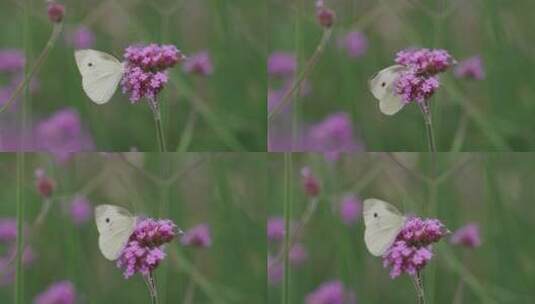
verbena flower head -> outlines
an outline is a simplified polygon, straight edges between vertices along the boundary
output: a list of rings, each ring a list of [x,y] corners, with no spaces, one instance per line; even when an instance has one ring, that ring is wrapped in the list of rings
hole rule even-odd
[[[267,222],[267,236],[268,240],[273,241],[279,241],[283,239],[285,234],[285,223],[283,218],[279,217],[270,217]]]
[[[340,202],[339,211],[340,218],[341,218],[343,223],[349,226],[353,225],[358,221],[361,216],[362,212],[362,203],[359,198],[352,194],[348,194],[342,198],[342,201]]]
[[[310,127],[308,138],[308,145],[309,150],[319,152],[349,152],[362,150],[361,145],[356,142],[355,139],[351,120],[348,114],[343,112],[339,112],[330,115],[320,122]]]
[[[270,255],[268,255],[267,262],[267,269],[268,281],[270,285],[274,286],[280,283],[283,277],[284,268],[282,264],[283,263],[277,262],[275,258]]]
[[[346,50],[348,56],[352,58],[358,58],[364,55],[368,48],[368,41],[366,37],[363,33],[357,31],[349,32],[349,33],[339,41],[338,45]]]
[[[313,175],[311,169],[306,166],[301,169],[301,172],[303,189],[305,193],[307,196],[312,198],[318,196],[320,192],[321,188],[319,180]]]
[[[297,244],[293,245],[288,253],[288,255],[289,261],[292,266],[298,267],[304,264],[308,258],[308,252],[303,244],[297,243]]]
[[[136,103],[145,97],[151,101],[155,101],[156,96],[164,87],[168,80],[167,69],[174,67],[177,63],[181,62],[186,57],[173,45],[164,45],[150,44],[146,45],[129,46],[125,51],[124,56],[126,64],[125,67],[125,73],[121,82],[122,86],[123,92],[130,95],[129,97],[132,103]]]
[[[424,74],[427,75],[434,75],[446,71],[454,62],[452,57],[446,50],[440,49],[433,49],[422,48],[418,49],[407,49],[400,51],[396,54],[395,62],[408,67],[414,70],[416,74],[420,75]]]
[[[472,248],[479,247],[481,244],[480,233],[478,224],[471,223],[464,226],[455,231],[452,236],[450,240],[451,244],[463,246],[468,248]]]
[[[117,266],[123,270],[123,274],[125,278],[131,278],[137,271],[143,275],[147,275],[155,269],[165,257],[164,245],[172,241],[177,236],[177,226],[171,220],[146,218],[141,220],[137,223],[134,231],[130,237],[127,244],[117,260]]]
[[[17,223],[16,219],[12,218],[0,218],[0,242],[11,242],[16,240],[17,234]]]
[[[90,220],[92,216],[92,207],[90,203],[86,197],[82,196],[76,196],[72,201],[69,208],[70,217],[74,224],[79,225],[84,224]]]
[[[464,60],[458,63],[454,70],[454,75],[459,78],[464,78],[478,80],[482,80],[485,78],[485,74],[482,61],[480,56],[475,56]]]
[[[283,52],[274,52],[269,56],[267,66],[268,74],[275,76],[292,76],[295,72],[297,68],[297,60],[294,54]]]
[[[305,297],[305,304],[351,304],[355,303],[355,297],[353,293],[345,288],[343,282],[335,280],[322,283],[318,288]]]
[[[200,224],[190,229],[185,232],[181,239],[181,243],[186,246],[199,247],[210,247],[212,243],[211,235],[210,230],[210,226],[207,224]]]
[[[384,267],[391,267],[390,274],[391,278],[395,278],[403,273],[407,273],[410,275],[414,275],[419,271],[423,269],[431,259],[433,255],[432,250],[432,244],[437,242],[449,232],[445,226],[437,219],[424,219],[417,217],[412,217],[407,219],[402,229],[396,238],[392,246],[387,250],[383,256],[383,261]]]
[[[188,57],[186,61],[184,62],[183,69],[186,73],[190,73],[199,75],[204,76],[208,76],[213,74],[213,66],[211,58],[208,51],[202,51]]]
[[[46,175],[45,171],[41,168],[37,168],[35,171],[35,183],[37,191],[40,195],[41,197],[46,198],[50,198],[54,191],[56,186],[55,183],[53,179]]]
[[[95,36],[93,32],[87,27],[82,25],[76,28],[69,33],[66,37],[66,41],[76,49],[83,49],[90,48],[94,45],[95,41]]]
[[[411,69],[407,71],[401,72],[399,78],[395,81],[394,86],[394,92],[402,97],[402,101],[405,103],[415,102],[422,103],[430,98],[435,92],[439,88],[440,84],[438,77],[434,76],[424,77],[417,74],[416,71]]]
[[[38,123],[36,130],[36,144],[39,149],[51,152],[61,161],[67,161],[73,152],[92,150],[93,144],[90,136],[83,130],[79,114],[74,109],[66,108],[55,113],[50,117]]]
[[[76,300],[76,294],[74,286],[72,282],[68,281],[61,281],[53,284],[49,286],[47,290],[37,296],[34,300],[34,304],[74,304]]]
[[[15,49],[2,49],[0,52],[0,72],[9,72],[9,73],[21,71],[23,69],[25,62],[25,58],[23,52],[19,50]]]

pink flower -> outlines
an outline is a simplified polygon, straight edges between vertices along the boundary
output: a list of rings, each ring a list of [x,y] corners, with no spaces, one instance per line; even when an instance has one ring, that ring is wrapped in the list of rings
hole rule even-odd
[[[383,263],[384,267],[391,267],[390,274],[391,278],[393,279],[406,272],[410,275],[414,275],[423,269],[431,259],[433,255],[432,250],[432,244],[438,241],[448,233],[447,229],[438,219],[423,219],[416,217],[412,217],[407,220],[392,246],[383,254]]]
[[[420,49],[407,49],[400,51],[396,54],[395,62],[402,65],[409,67],[414,70],[415,74],[435,75],[444,72],[451,66],[454,61],[450,54],[446,50],[440,49],[432,49],[422,48]]]
[[[295,72],[297,68],[297,61],[295,55],[290,53],[282,52],[274,52],[269,56],[267,66],[268,74],[275,76],[292,76]]]
[[[74,304],[76,299],[76,295],[74,286],[72,282],[68,281],[61,281],[53,284],[49,286],[47,290],[37,296],[34,300],[34,304]]]
[[[12,218],[0,218],[0,242],[11,242],[16,240],[17,232],[17,223],[16,219]]]
[[[273,241],[279,241],[283,239],[285,234],[285,224],[284,220],[280,217],[270,217],[267,222],[267,236],[268,240]]]
[[[345,196],[342,200],[340,204],[339,211],[340,217],[343,223],[349,226],[354,224],[360,219],[362,212],[362,205],[361,200],[354,195],[350,194]]]
[[[450,240],[451,244],[463,246],[468,248],[472,248],[479,247],[481,243],[479,228],[478,224],[471,223],[473,224],[468,224],[458,229],[452,236]]]
[[[283,265],[279,262],[276,261],[274,257],[268,255],[267,262],[267,269],[268,281],[270,285],[274,286],[280,283],[283,277],[283,273],[284,269]]]
[[[123,270],[124,277],[128,279],[138,272],[146,276],[155,269],[165,257],[164,245],[172,241],[177,236],[177,226],[171,220],[161,219],[157,220],[148,218],[138,222],[134,231],[130,237],[128,242],[117,260],[117,266]]]
[[[462,61],[454,68],[454,73],[457,78],[463,78],[479,80],[483,80],[485,77],[485,73],[483,67],[482,61],[480,56],[476,56],[469,58]]]
[[[212,243],[210,228],[208,224],[200,224],[185,232],[181,239],[181,243],[186,246],[199,247],[210,247]]]
[[[317,178],[313,175],[311,170],[310,169],[310,168],[305,166],[301,169],[302,183],[303,188],[306,195],[311,198],[317,197],[319,195],[321,188],[320,184]]]
[[[70,215],[73,223],[77,225],[81,225],[85,223],[91,219],[92,213],[92,207],[89,201],[85,197],[81,196],[76,196],[70,205]]]
[[[366,37],[363,33],[356,31],[350,32],[344,37],[339,41],[339,47],[343,48],[347,51],[347,55],[352,58],[358,58],[364,55],[368,48],[368,41]]]
[[[54,23],[58,23],[62,21],[65,13],[65,10],[64,6],[55,2],[50,2],[48,5],[47,11],[49,20]]]
[[[183,70],[187,73],[197,74],[203,76],[210,76],[213,72],[213,65],[209,53],[206,51],[202,51],[192,55],[185,61],[183,66]]]
[[[305,297],[305,304],[352,304],[356,303],[355,297],[354,293],[346,289],[341,281],[335,280],[322,283],[318,288]]]
[[[162,90],[167,82],[168,78],[166,70],[173,67],[182,61],[186,57],[173,45],[162,45],[150,44],[146,46],[130,46],[125,50],[124,57],[126,62],[125,73],[121,82],[123,93],[128,94],[132,103],[136,103],[146,96],[151,102],[155,102],[157,94]]]
[[[394,84],[394,90],[395,94],[400,95],[404,103],[409,103],[414,101],[420,103],[422,103],[430,98],[435,92],[439,87],[440,84],[437,76],[432,76],[426,77],[420,76],[413,70],[409,70],[401,73],[401,74]]]
[[[305,263],[308,258],[308,253],[304,245],[302,244],[298,243],[294,245],[293,245],[288,254],[289,261],[292,266],[298,267]]]
[[[72,46],[77,49],[85,49],[90,48],[94,45],[95,41],[95,37],[92,31],[87,27],[82,25],[76,28],[67,35],[66,40]]]
[[[17,49],[2,49],[0,52],[0,72],[18,72],[22,70],[24,66],[25,62],[25,57],[23,52]]]

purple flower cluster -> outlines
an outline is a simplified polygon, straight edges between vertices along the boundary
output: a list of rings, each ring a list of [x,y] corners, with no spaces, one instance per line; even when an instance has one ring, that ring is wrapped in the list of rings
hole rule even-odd
[[[281,217],[270,217],[267,222],[267,236],[268,240],[273,241],[279,241],[283,239],[285,234],[285,223],[283,218]]]
[[[130,99],[133,104],[145,97],[154,102],[157,94],[163,89],[168,80],[166,69],[171,68],[185,58],[183,54],[174,45],[164,45],[150,44],[145,46],[130,46],[125,50],[124,57],[126,62],[125,73],[121,82],[124,93],[130,94]]]
[[[210,228],[209,224],[200,224],[188,230],[184,234],[181,239],[181,243],[186,246],[197,247],[201,248],[210,247],[212,243]]]
[[[274,76],[292,76],[296,72],[297,66],[297,60],[295,55],[290,53],[282,52],[274,52],[269,56],[267,66],[268,74]]]
[[[455,231],[450,240],[451,244],[463,246],[468,248],[472,248],[479,247],[481,244],[480,233],[478,224],[471,223],[473,224],[468,224],[462,227]]]
[[[16,240],[17,232],[17,222],[15,219],[11,218],[0,218],[0,242],[11,242]]]
[[[183,66],[183,70],[187,73],[195,74],[203,76],[208,76],[212,74],[214,69],[210,55],[207,51],[202,51],[192,55],[188,57]]]
[[[23,53],[19,50],[15,49],[4,49],[0,51],[0,72],[11,72],[9,73],[21,71],[24,66],[25,62],[25,58]]]
[[[469,58],[462,61],[455,67],[454,72],[455,76],[459,78],[464,78],[478,80],[483,80],[485,77],[485,73],[483,68],[483,64],[480,56],[475,56],[470,58]]]
[[[5,286],[10,284],[13,282],[15,275],[15,264],[11,262],[16,254],[17,224],[16,218],[0,218],[0,253],[6,253],[0,256],[0,286]],[[35,254],[32,248],[28,245],[25,246],[22,256],[22,260],[23,266],[27,266],[33,262],[35,258]],[[25,236],[27,233],[27,228],[25,224],[23,229]],[[6,250],[2,250],[3,245],[6,245]]]
[[[86,223],[91,219],[92,213],[92,207],[90,203],[86,197],[82,196],[76,196],[70,204],[69,211],[71,219],[75,225],[79,226]]]
[[[333,158],[336,159],[339,152],[349,152],[362,150],[362,147],[354,140],[353,128],[351,120],[348,114],[343,112],[338,112],[328,116],[322,121],[315,125],[311,126],[308,137],[308,150],[321,152],[336,153]]]
[[[146,276],[154,270],[165,257],[165,254],[163,246],[174,239],[177,234],[177,226],[171,220],[161,219],[157,220],[149,218],[140,220],[137,224],[134,231],[130,237],[127,244],[117,260],[117,266],[123,270],[123,274],[125,278],[131,278],[137,271]]]
[[[422,270],[432,257],[432,244],[438,241],[448,233],[447,229],[438,219],[424,219],[416,217],[412,217],[407,220],[404,226],[396,238],[392,246],[387,250],[383,256],[383,261],[384,267],[391,267],[390,274],[391,278],[396,278],[404,272],[414,276],[418,271]]]
[[[346,49],[347,55],[351,58],[358,58],[364,55],[368,48],[368,41],[366,37],[363,33],[356,31],[347,33],[345,37],[341,38],[338,43],[338,47]]]
[[[71,45],[76,49],[84,49],[89,48],[93,46],[95,42],[95,36],[91,30],[83,25],[76,28],[70,32],[66,37],[66,42]]]
[[[339,214],[342,221],[345,225],[350,226],[354,225],[358,221],[361,216],[362,212],[362,203],[359,198],[352,194],[348,194],[342,198],[339,208]]]
[[[79,114],[74,109],[66,108],[55,113],[50,117],[40,122],[36,129],[36,144],[38,149],[52,152],[60,161],[64,161],[68,160],[73,152],[91,150],[93,146],[91,138],[83,131]]]
[[[68,281],[61,281],[53,284],[49,286],[47,290],[35,297],[34,304],[74,304],[76,300],[76,294],[74,286],[72,282]]]
[[[394,92],[402,97],[402,100],[406,103],[414,102],[423,103],[431,97],[439,87],[440,83],[437,74],[444,72],[452,65],[454,61],[450,54],[446,50],[438,49],[429,49],[424,48],[420,49],[409,49],[398,52],[395,60],[398,64],[406,66],[408,69],[400,74],[394,85]]]
[[[319,287],[308,295],[305,299],[305,304],[351,304],[356,303],[356,301],[354,293],[346,289],[341,281],[334,280],[322,283]]]

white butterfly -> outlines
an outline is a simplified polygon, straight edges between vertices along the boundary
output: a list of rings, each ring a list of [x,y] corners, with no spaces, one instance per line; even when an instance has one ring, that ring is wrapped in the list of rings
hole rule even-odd
[[[375,256],[381,256],[393,243],[398,234],[401,230],[406,219],[394,206],[381,200],[372,198],[364,200],[364,208],[363,213],[365,224],[365,243],[370,253]]]
[[[112,55],[102,52],[89,49],[84,50],[79,50],[75,51],[75,58],[77,65],[82,77],[82,85],[85,92],[92,101],[98,104],[103,104],[109,101],[114,94],[124,73],[125,65]]]
[[[95,208],[95,215],[96,223],[99,234],[99,246],[100,250],[106,259],[111,260],[116,260],[119,256],[122,250],[126,245],[130,236],[134,231],[137,218],[131,215],[129,211],[122,207],[111,205],[100,205]]]
[[[401,96],[394,94],[394,83],[401,73],[407,69],[405,66],[399,65],[393,65],[378,72],[369,82],[370,89],[375,98],[379,100],[379,108],[382,113],[388,115],[394,115],[403,108],[404,104],[401,99]]]

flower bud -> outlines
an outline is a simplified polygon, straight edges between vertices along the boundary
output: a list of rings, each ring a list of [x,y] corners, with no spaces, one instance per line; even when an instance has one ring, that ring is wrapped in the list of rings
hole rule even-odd
[[[58,23],[62,21],[64,16],[65,11],[65,7],[61,4],[54,2],[49,2],[47,11],[49,19],[51,22]]]
[[[307,196],[312,198],[318,196],[321,190],[319,181],[317,180],[315,176],[312,175],[310,168],[306,167],[303,167],[301,171],[303,189]]]
[[[321,8],[318,8],[316,13],[316,17],[320,25],[325,28],[329,28],[334,24],[335,18],[335,12],[332,10],[328,8],[324,7],[319,7]]]
[[[54,180],[47,176],[46,175],[43,169],[40,168],[35,171],[36,183],[36,187],[37,191],[43,199],[44,198],[50,198],[52,195],[55,189],[55,184]]]

